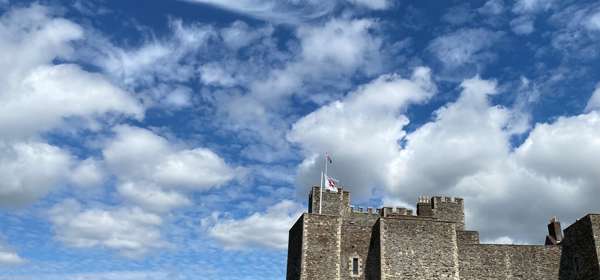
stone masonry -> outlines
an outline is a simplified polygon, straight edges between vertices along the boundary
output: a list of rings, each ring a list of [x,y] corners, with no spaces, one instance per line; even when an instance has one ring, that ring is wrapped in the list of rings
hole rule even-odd
[[[321,192],[318,186],[313,188],[309,196],[308,213],[304,213],[292,227],[289,233],[287,280],[356,280],[360,279],[381,280],[412,279],[457,280],[518,279],[537,280],[600,280],[600,215],[590,214],[579,220],[562,232],[558,219],[553,218],[548,226],[549,231],[545,245],[512,245],[480,244],[478,231],[465,230],[464,204],[462,199],[445,197],[419,197],[415,216],[410,209],[390,207],[384,207],[379,209],[350,207],[350,193],[341,189],[337,192],[323,191],[323,201],[319,204]]]

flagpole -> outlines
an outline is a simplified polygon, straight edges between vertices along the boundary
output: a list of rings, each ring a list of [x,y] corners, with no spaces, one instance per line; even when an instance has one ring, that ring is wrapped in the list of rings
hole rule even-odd
[[[323,171],[321,171],[320,189],[320,194],[319,198],[320,196],[319,207],[319,214],[321,214],[322,203],[323,187]]]
[[[322,206],[323,186],[324,188],[323,184],[326,183],[327,178],[326,177],[326,172],[324,176],[323,171],[323,169],[322,168],[321,175],[321,181],[320,194],[319,199],[320,197],[319,204],[319,214],[321,214]],[[327,168],[327,158],[325,155],[324,159],[325,171]]]

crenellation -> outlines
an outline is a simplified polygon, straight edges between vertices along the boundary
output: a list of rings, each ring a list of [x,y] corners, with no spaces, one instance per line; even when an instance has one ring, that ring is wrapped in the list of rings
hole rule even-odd
[[[385,206],[377,209],[350,205],[350,193],[343,190],[336,192],[323,191],[322,212],[318,213],[320,189],[315,186],[309,196],[309,213],[305,213],[290,230],[287,280],[347,280],[362,279],[366,280],[427,279],[443,280],[526,279],[563,280],[600,280],[600,215],[586,215],[562,232],[558,218],[553,217],[548,225],[547,245],[514,245],[480,244],[479,232],[465,229],[464,202],[463,198],[444,196],[421,196],[417,199],[416,216],[410,208]]]

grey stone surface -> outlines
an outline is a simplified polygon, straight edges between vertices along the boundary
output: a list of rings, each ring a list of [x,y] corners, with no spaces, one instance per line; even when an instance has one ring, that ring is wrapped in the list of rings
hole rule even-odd
[[[335,192],[323,191],[323,200],[319,214],[319,198],[321,194],[319,187],[314,187],[309,197],[309,211],[303,215],[290,230],[288,250],[287,279],[317,280],[324,279],[346,280],[359,279],[379,280],[414,279],[470,279],[540,279],[563,280],[600,280],[600,215],[587,215],[566,229],[562,238],[554,238],[557,245],[512,245],[480,244],[478,231],[465,230],[464,203],[462,199],[439,196],[418,198],[416,215],[409,209],[394,207],[384,207],[378,210],[350,206],[350,193],[342,190]],[[550,229],[549,236],[559,237],[560,227],[555,224]],[[353,270],[353,259],[357,263],[357,274]]]

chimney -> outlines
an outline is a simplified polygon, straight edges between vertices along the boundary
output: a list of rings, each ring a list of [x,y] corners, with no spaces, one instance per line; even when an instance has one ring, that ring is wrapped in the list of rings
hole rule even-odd
[[[557,217],[555,216],[550,219],[550,221],[548,225],[548,234],[546,237],[545,245],[556,245],[560,244],[563,238],[563,234],[560,223]]]

